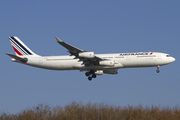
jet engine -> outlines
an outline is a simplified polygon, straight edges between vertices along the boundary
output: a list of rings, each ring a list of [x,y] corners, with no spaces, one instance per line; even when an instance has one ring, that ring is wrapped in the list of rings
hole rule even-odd
[[[99,65],[111,66],[114,66],[115,62],[113,61],[101,61],[100,60]]]
[[[94,58],[95,56],[94,57],[94,52],[82,52],[78,54],[80,56],[78,57],[87,58]]]
[[[103,73],[103,71],[101,70],[99,70],[94,73],[97,75],[102,75]]]

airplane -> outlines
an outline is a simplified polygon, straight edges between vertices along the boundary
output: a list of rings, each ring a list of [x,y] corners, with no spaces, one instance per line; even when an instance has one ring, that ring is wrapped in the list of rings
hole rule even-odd
[[[41,56],[36,54],[25,45],[18,37],[14,36],[10,37],[9,38],[12,46],[14,50],[16,55],[8,53],[5,53],[9,56],[12,57],[11,61],[20,63],[31,66],[45,69],[56,70],[75,70],[86,71],[85,74],[90,82],[92,79],[97,77],[97,75],[102,75],[103,73],[108,74],[118,74],[118,69],[125,68],[147,67],[157,67],[156,73],[160,72],[159,68],[163,65],[166,65],[175,61],[175,58],[171,57],[169,54],[157,52],[138,52],[126,53],[104,54],[96,54],[93,52],[83,50],[66,43],[58,38],[59,37],[55,37],[56,41],[61,45],[67,49],[70,54],[71,55],[61,56]]]

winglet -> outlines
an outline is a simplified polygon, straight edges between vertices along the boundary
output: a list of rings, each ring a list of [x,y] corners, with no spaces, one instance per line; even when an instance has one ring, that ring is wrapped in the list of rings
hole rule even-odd
[[[57,37],[55,37],[56,41],[59,42],[64,42],[61,40]]]

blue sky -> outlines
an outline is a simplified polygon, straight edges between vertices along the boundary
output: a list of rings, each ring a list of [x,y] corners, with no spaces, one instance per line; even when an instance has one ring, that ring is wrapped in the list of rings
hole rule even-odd
[[[86,1],[82,0],[76,1],[61,1],[57,0],[51,1],[26,1],[20,0],[2,1],[0,5],[0,37],[1,41],[0,54],[0,73],[0,112],[18,113],[27,108],[30,108],[39,104],[54,106],[58,105],[65,106],[73,101],[85,103],[104,103],[117,106],[139,105],[148,106],[154,105],[163,107],[180,105],[180,77],[179,70],[180,64],[179,60],[180,28],[180,1],[176,0],[171,1],[167,0],[155,0],[147,1],[139,0],[135,1],[131,0],[123,1],[119,0],[107,1],[109,0],[97,1]],[[84,72],[74,71],[53,71],[35,68],[16,63],[11,62],[9,57],[4,53],[14,53],[8,38],[10,36],[17,36],[30,48],[36,53],[40,55],[68,55],[67,50],[58,44],[53,37],[57,36],[64,41],[81,49],[95,52],[96,53],[110,53],[133,52],[162,52],[167,53],[176,58],[175,62],[160,68],[160,74],[155,73],[156,68],[142,68],[120,69],[118,75],[106,75],[99,76],[90,82],[84,74]]]

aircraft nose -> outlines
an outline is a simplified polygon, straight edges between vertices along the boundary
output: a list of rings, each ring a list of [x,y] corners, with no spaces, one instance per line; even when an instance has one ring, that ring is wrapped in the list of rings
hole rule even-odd
[[[176,61],[175,60],[174,56],[173,58],[172,56],[172,62]]]
[[[174,59],[176,58],[172,57],[169,59],[171,64],[173,62],[176,60]]]

